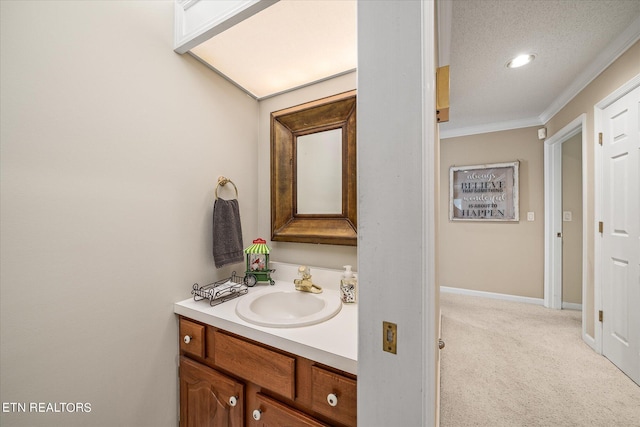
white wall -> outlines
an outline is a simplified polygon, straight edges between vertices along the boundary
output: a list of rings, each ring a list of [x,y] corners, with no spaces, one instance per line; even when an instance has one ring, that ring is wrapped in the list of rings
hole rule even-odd
[[[348,264],[355,267],[357,263],[357,249],[353,246],[327,245],[281,242],[271,242],[270,177],[270,116],[272,112],[348,91],[356,89],[356,73],[354,72],[260,101],[258,161],[258,199],[259,213],[258,222],[259,236],[267,239],[272,251],[270,258],[275,261],[339,269]]]
[[[230,272],[230,268],[215,270],[211,254],[211,212],[217,175],[229,176],[238,187],[245,243],[258,233],[257,179],[258,104],[189,56],[179,56],[172,51],[173,3],[168,1],[37,1],[1,1],[1,28],[1,163],[0,388],[1,402],[90,402],[89,414],[35,413],[0,413],[0,425],[131,426],[175,426],[177,422],[177,322],[172,310],[173,302],[189,297],[193,282],[206,283]]]
[[[409,426],[437,426],[436,387],[438,302],[435,246],[438,196],[437,137],[435,119],[435,81],[434,1],[358,2],[358,197],[359,217],[358,240],[359,296],[358,394],[358,424],[366,427]],[[383,321],[397,323],[397,355],[382,350]]]

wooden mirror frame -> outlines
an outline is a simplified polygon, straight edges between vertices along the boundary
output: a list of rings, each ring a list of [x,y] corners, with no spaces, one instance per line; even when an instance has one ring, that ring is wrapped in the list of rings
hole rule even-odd
[[[357,242],[356,119],[356,90],[347,92],[271,113],[271,241],[332,244],[356,246]],[[342,128],[342,214],[297,214],[297,184],[296,151],[297,137],[338,128]]]

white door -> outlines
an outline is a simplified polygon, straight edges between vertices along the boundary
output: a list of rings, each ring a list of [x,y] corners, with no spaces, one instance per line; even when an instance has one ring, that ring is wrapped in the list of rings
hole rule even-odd
[[[603,110],[602,178],[602,270],[603,354],[638,384],[640,384],[640,212],[639,208],[640,190],[640,132],[638,123],[640,112],[640,86]]]

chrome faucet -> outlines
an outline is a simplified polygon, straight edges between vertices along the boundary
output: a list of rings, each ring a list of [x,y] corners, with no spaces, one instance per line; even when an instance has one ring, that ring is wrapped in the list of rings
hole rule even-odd
[[[322,288],[319,286],[312,283],[310,271],[309,267],[305,266],[300,266],[298,269],[298,273],[301,279],[294,279],[295,289],[299,291],[314,293],[322,293]]]

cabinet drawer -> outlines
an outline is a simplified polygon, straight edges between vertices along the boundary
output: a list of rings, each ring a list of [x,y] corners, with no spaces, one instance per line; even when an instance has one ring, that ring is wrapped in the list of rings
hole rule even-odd
[[[328,427],[327,425],[305,414],[266,396],[258,392],[256,396],[256,401],[258,405],[257,412],[252,412],[252,417],[253,425],[257,425],[261,427],[281,427],[285,426],[306,427]]]
[[[180,350],[186,353],[203,358],[205,357],[205,326],[180,317],[179,325],[180,345]],[[186,337],[190,337],[187,340]]]
[[[221,368],[248,381],[293,400],[295,399],[295,359],[255,344],[215,331],[214,336],[215,345],[214,352],[215,364]]]
[[[356,426],[357,381],[347,377],[313,365],[312,370],[312,410],[324,415],[342,424],[350,426]]]

